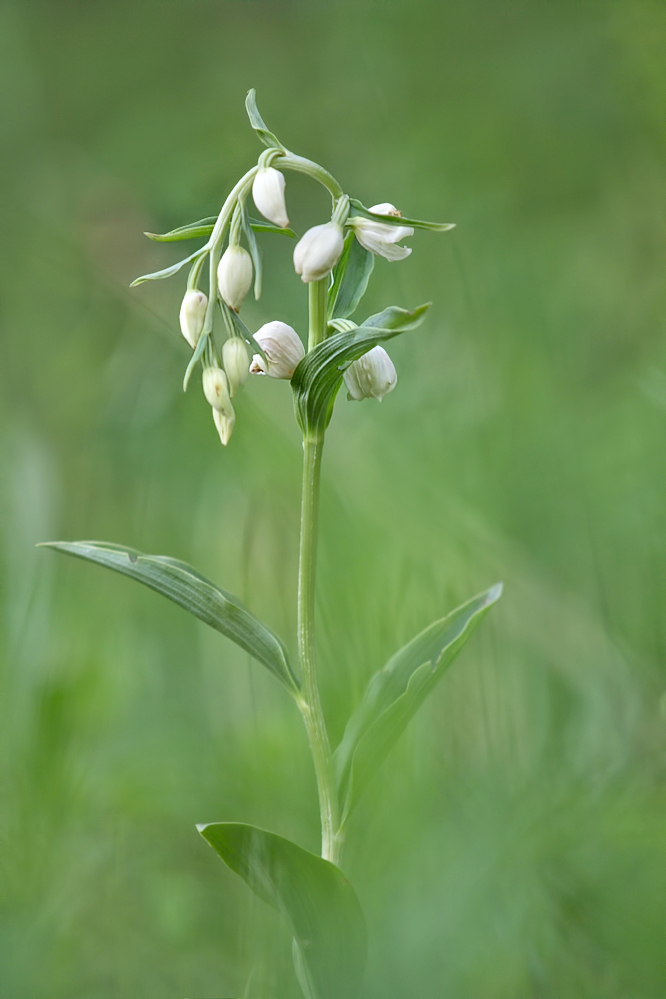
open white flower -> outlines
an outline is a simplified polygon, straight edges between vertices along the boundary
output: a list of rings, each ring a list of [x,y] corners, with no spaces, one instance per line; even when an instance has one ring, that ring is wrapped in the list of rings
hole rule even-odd
[[[360,401],[366,398],[374,398],[381,402],[383,397],[395,388],[397,381],[397,373],[388,353],[379,345],[373,348],[346,369],[343,376],[348,392],[348,396],[350,400]]]
[[[254,338],[263,350],[268,361],[268,366],[262,355],[254,354],[249,372],[281,379],[291,379],[296,367],[305,354],[303,343],[294,329],[285,323],[278,321],[273,321],[264,325],[254,334]]]
[[[207,295],[197,289],[189,289],[185,294],[181,306],[179,319],[182,334],[193,349],[195,348],[203,329],[208,301]]]
[[[295,247],[293,256],[296,273],[300,275],[303,282],[307,283],[322,279],[329,273],[338,261],[342,253],[344,245],[344,236],[342,228],[337,222],[331,222],[313,227],[307,230]]]
[[[395,226],[359,216],[355,216],[347,221],[354,230],[357,239],[364,248],[373,253],[381,255],[390,261],[403,260],[412,253],[411,248],[395,245],[402,239],[413,235],[414,229],[408,226]],[[369,211],[378,214],[400,216],[400,212],[391,203],[382,203],[371,207]]]
[[[232,309],[237,312],[240,308],[251,287],[253,278],[253,267],[250,255],[241,245],[229,245],[219,261],[217,273],[219,293],[226,304]]]
[[[260,167],[254,179],[252,191],[253,199],[258,210],[268,220],[278,226],[284,228],[289,225],[285,196],[285,177],[281,172],[272,167]]]

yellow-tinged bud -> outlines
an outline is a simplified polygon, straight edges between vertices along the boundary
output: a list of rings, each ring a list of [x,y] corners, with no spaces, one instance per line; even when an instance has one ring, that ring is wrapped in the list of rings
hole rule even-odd
[[[203,390],[207,401],[214,410],[224,413],[228,415],[233,414],[233,408],[231,404],[226,373],[221,369],[217,367],[206,367],[203,372]]]
[[[268,361],[268,367],[262,355],[257,354],[253,356],[250,372],[281,379],[291,379],[295,369],[305,354],[303,344],[298,335],[292,327],[280,321],[273,321],[264,325],[254,334],[254,338],[261,347],[265,354]]]
[[[397,374],[394,366],[387,352],[380,346],[375,346],[358,360],[352,363],[344,372],[344,380],[348,390],[348,399],[358,401],[368,398],[374,398],[381,402],[383,397],[395,388],[397,381]]]
[[[217,273],[219,293],[225,303],[231,308],[238,312],[250,289],[253,279],[253,267],[250,255],[241,245],[230,245],[223,254],[220,260]]]
[[[230,395],[233,399],[238,389],[243,386],[249,374],[249,368],[250,362],[247,349],[243,340],[235,335],[225,341],[222,348],[222,354],[224,366],[227,376]]]
[[[307,283],[322,279],[329,273],[339,260],[344,246],[344,237],[342,227],[336,222],[331,222],[308,229],[295,247],[293,256],[296,273],[300,275],[303,282]]]
[[[197,289],[190,289],[185,293],[180,310],[180,326],[183,335],[192,348],[195,348],[203,329],[208,301],[207,295]]]
[[[228,443],[232,434],[235,422],[235,413],[231,407],[230,416],[214,408],[212,411],[215,425],[219,435],[222,444],[226,446]]]
[[[254,179],[252,191],[253,199],[258,210],[268,220],[278,226],[284,228],[289,225],[285,197],[285,178],[281,172],[272,167],[260,167]]]

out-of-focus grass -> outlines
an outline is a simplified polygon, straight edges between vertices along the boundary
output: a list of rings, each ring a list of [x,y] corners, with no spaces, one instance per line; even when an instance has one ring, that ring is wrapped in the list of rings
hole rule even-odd
[[[665,992],[666,836],[661,703],[666,619],[666,353],[665,8],[651,0],[569,3],[416,2],[306,4],[207,2],[85,4],[5,3],[0,11],[1,168],[3,664],[0,710],[3,888],[0,900],[3,993],[10,999],[107,999],[199,995],[296,996],[286,930],[221,864],[194,831],[195,821],[246,819],[316,847],[315,788],[298,716],[276,684],[223,639],[126,581],[32,548],[43,538],[97,537],[186,558],[239,595],[291,642],[300,454],[287,386],[258,379],[242,395],[233,443],[223,454],[198,388],[179,393],[187,352],[176,323],[182,280],[128,292],[130,278],[172,260],[173,251],[141,237],[215,211],[230,184],[260,152],[242,110],[245,91],[255,85],[266,120],[291,147],[323,162],[366,204],[391,199],[409,214],[457,221],[452,235],[416,234],[411,258],[398,266],[379,261],[365,310],[435,300],[429,324],[391,347],[401,380],[382,406],[339,403],[327,443],[319,608],[319,645],[325,706],[336,736],[370,673],[412,632],[500,577],[508,584],[505,596],[385,767],[351,825],[346,865],[368,914],[372,949],[366,996],[431,999],[662,999]],[[303,288],[293,274],[286,240],[264,238],[266,289],[250,320],[304,318]],[[326,202],[300,178],[289,178],[290,208],[297,229],[322,219]]]

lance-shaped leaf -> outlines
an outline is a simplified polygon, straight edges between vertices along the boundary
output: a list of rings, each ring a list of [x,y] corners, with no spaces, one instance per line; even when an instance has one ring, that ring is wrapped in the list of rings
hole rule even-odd
[[[242,208],[242,227],[247,243],[254,269],[254,294],[255,300],[259,299],[261,295],[263,270],[261,254],[252,228],[249,219],[245,205],[243,203]]]
[[[357,307],[366,290],[374,265],[374,256],[359,243],[353,232],[348,232],[345,238],[343,253],[333,272],[333,279],[328,294],[328,319],[345,318],[351,315]]]
[[[298,948],[297,968],[315,999],[353,999],[361,988],[366,958],[366,931],[364,917],[354,889],[342,871],[335,865],[303,849],[287,839],[243,823],[211,823],[196,828],[234,872],[238,874],[259,897],[282,913],[289,923]]]
[[[261,142],[269,148],[285,149],[276,137],[266,126],[258,110],[256,102],[256,92],[254,88],[248,92],[246,99],[246,108],[251,125]]]
[[[175,274],[187,264],[195,260],[208,250],[206,247],[202,247],[189,256],[162,270],[141,276],[131,282],[130,287],[134,287],[148,281],[165,279]]]
[[[501,597],[502,585],[498,584],[487,591],[473,598],[444,618],[433,623],[394,655],[384,667],[372,676],[360,702],[348,722],[343,738],[334,755],[336,775],[345,821],[368,783],[427,695],[433,688],[491,607]]]
[[[348,332],[339,332],[329,337],[306,355],[298,365],[291,380],[297,419],[304,433],[321,431],[327,426],[331,418],[334,401],[341,384],[344,370],[377,344],[417,327],[422,322],[429,307],[429,302],[410,312],[398,307],[387,308],[383,312],[370,317],[361,325]]]
[[[204,237],[208,237],[212,234],[217,217],[213,216],[182,226],[163,234],[159,234],[148,232],[143,233],[150,239],[157,242],[172,242]],[[269,222],[248,217],[249,225],[254,232],[266,232],[280,234],[293,238],[297,235],[292,229],[279,227]]]
[[[50,542],[44,546],[106,567],[128,576],[157,591],[236,643],[269,670],[294,694],[299,690],[299,684],[290,667],[285,646],[273,631],[253,616],[235,596],[219,588],[184,562],[163,556],[146,555],[127,547],[99,541],[82,541],[78,542]]]
[[[442,232],[447,231],[455,227],[456,223],[439,223],[409,218],[401,215],[389,215],[377,214],[368,210],[358,199],[350,198],[350,205],[364,216],[375,221],[395,226],[409,226],[426,230],[438,232]]]

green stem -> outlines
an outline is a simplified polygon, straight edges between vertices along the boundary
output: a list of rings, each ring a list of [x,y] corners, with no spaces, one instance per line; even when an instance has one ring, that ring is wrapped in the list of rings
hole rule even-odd
[[[338,864],[341,844],[337,837],[339,826],[339,807],[331,751],[320,699],[316,673],[314,620],[315,606],[315,584],[321,465],[324,437],[323,433],[315,435],[307,435],[304,439],[304,451],[298,583],[298,643],[303,686],[299,704],[308,734],[318,786],[322,833],[322,857]],[[323,340],[326,330],[326,313],[327,279],[309,284],[309,305],[310,315],[309,350]]]

